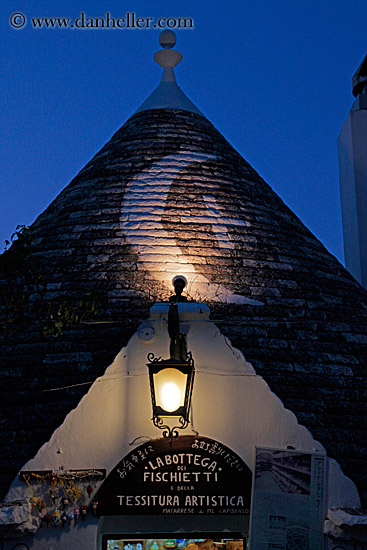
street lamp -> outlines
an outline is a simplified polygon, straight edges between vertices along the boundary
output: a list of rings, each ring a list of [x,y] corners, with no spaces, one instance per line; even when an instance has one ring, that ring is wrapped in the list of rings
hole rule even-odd
[[[195,370],[191,352],[187,352],[186,335],[180,333],[179,325],[178,302],[186,300],[180,295],[187,281],[182,277],[175,277],[174,284],[176,295],[171,297],[168,318],[168,331],[170,338],[170,359],[155,358],[153,353],[148,354],[148,364],[153,416],[153,424],[163,431],[163,437],[169,438],[172,445],[172,439],[178,437],[178,428],[185,429],[189,423],[189,414]],[[177,419],[179,425],[171,427],[162,419]]]
[[[188,354],[186,362],[173,359],[162,360],[161,358],[155,358],[152,353],[148,355],[148,364],[153,414],[153,424],[157,427],[163,430],[163,437],[171,439],[178,437],[177,428],[184,429],[189,425],[189,414],[195,369],[194,371],[194,364],[191,354]],[[167,418],[178,418],[179,426],[170,427],[163,421]]]

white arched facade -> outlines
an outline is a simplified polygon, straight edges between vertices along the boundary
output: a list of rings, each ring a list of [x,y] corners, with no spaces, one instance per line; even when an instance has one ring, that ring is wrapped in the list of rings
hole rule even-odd
[[[322,446],[283,404],[237,349],[233,348],[214,323],[209,320],[209,307],[200,303],[179,303],[180,331],[187,334],[188,349],[192,352],[196,370],[191,409],[191,424],[184,433],[205,436],[222,443],[239,455],[252,471],[255,446],[287,449],[288,445],[298,450],[325,453]],[[152,351],[156,357],[169,358],[169,342],[167,323],[169,303],[152,306],[150,318],[140,326],[126,347],[122,349],[103,376],[97,379],[75,409],[69,413],[62,424],[32,460],[23,466],[23,470],[89,469],[104,468],[109,473],[124,456],[147,440],[159,438],[161,434],[152,424],[150,393],[146,355]],[[134,525],[144,525],[145,532],[152,532],[154,526],[165,525],[174,531],[195,525],[183,516],[146,518],[143,522],[134,521],[133,517],[125,519],[91,517],[74,527],[37,529],[37,518],[31,515],[30,505],[24,505],[17,520],[25,534],[33,530],[35,534],[25,539],[28,546],[38,550],[57,550],[63,548],[70,550],[98,549],[102,533],[114,528],[121,530],[134,529]],[[359,507],[359,497],[354,484],[344,476],[338,464],[328,459],[327,507]],[[32,495],[26,484],[16,478],[7,496],[8,501],[22,500]],[[212,517],[207,520],[208,530],[211,522],[221,529],[223,520]],[[243,520],[233,517],[230,524],[232,530],[236,530]],[[4,550],[10,550],[15,543],[5,543]],[[201,522],[196,530],[203,530]]]

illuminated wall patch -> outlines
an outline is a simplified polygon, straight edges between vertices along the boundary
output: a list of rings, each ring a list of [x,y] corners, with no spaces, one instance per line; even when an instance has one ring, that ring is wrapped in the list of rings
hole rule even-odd
[[[163,282],[171,291],[173,275],[182,274],[187,278],[190,295],[195,299],[206,300],[227,303],[241,303],[259,305],[263,303],[235,294],[223,286],[210,282],[189,260],[178,245],[172,233],[166,230],[162,223],[162,217],[167,206],[169,192],[174,179],[194,163],[203,163],[217,159],[214,155],[184,151],[180,151],[175,154],[169,155],[156,162],[146,171],[140,173],[138,177],[128,183],[125,192],[121,218],[121,225],[128,242],[135,248],[139,256],[138,269],[147,270],[155,280]],[[249,223],[239,219],[224,217],[216,200],[212,195],[207,194],[203,197],[206,207],[206,213],[195,216],[181,217],[181,223],[196,223],[211,226],[219,247],[233,250],[234,246],[228,230],[228,226],[248,226]]]

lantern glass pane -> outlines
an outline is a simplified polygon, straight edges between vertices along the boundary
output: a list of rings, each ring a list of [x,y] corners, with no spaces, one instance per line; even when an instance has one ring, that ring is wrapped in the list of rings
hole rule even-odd
[[[156,404],[169,413],[176,411],[180,407],[184,406],[187,375],[174,368],[166,368],[153,375],[156,400]]]

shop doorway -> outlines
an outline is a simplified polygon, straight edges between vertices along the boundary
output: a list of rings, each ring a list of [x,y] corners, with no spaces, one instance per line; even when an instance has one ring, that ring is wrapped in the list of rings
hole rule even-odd
[[[171,535],[165,533],[155,534],[132,537],[131,535],[113,534],[107,534],[102,536],[102,550],[247,550],[248,544],[248,538],[247,534],[239,533],[186,533]]]

